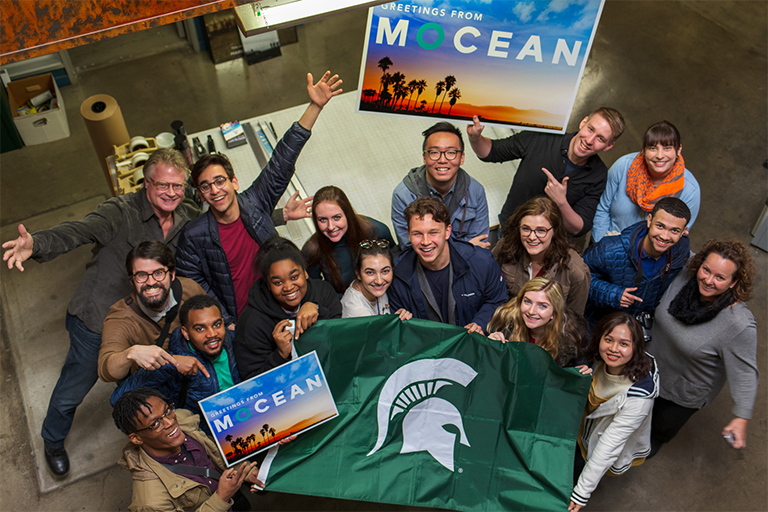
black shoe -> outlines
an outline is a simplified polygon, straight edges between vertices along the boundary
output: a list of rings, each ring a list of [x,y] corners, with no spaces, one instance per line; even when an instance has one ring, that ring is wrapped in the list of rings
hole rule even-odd
[[[45,444],[45,459],[48,466],[54,475],[61,477],[68,475],[70,465],[68,455],[65,448],[63,447],[57,449],[51,448]]]

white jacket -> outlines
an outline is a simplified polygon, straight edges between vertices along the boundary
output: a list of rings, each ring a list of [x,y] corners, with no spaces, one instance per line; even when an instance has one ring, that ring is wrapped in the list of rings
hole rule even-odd
[[[646,457],[650,451],[651,416],[654,400],[659,394],[659,377],[655,360],[651,355],[652,368],[648,375],[600,405],[584,419],[582,442],[587,452],[586,464],[573,491],[571,499],[574,503],[584,506],[602,477],[609,469],[615,474],[621,474],[630,468],[634,459]]]

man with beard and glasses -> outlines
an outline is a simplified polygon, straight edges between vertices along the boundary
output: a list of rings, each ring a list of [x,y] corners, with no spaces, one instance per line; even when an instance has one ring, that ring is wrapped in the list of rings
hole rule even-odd
[[[140,369],[121,382],[112,395],[110,400],[113,406],[124,393],[143,387],[156,389],[176,403],[179,408],[185,408],[203,417],[198,402],[206,398],[241,382],[234,356],[233,343],[234,333],[226,328],[220,303],[214,298],[207,295],[196,295],[185,301],[179,311],[180,328],[174,330],[170,338],[168,353],[177,359],[186,356],[194,357],[206,368],[210,377],[206,377],[202,372],[186,376],[179,372],[175,365],[167,363],[157,370]],[[201,423],[201,429],[210,435],[206,421]]]
[[[194,280],[175,276],[175,260],[171,249],[160,241],[145,241],[130,251],[126,259],[126,268],[134,288],[130,295],[114,304],[105,318],[98,360],[98,376],[105,382],[117,382],[140,368],[151,370],[160,368],[167,363],[172,363],[182,374],[194,374],[199,370],[210,377],[207,370],[194,356],[172,356],[167,352],[169,332],[180,325],[177,313],[183,302],[196,295],[203,294],[203,290]]]
[[[625,228],[620,235],[604,237],[586,251],[583,257],[592,274],[587,306],[585,315],[592,326],[602,317],[614,311],[626,311],[638,317],[645,329],[650,329],[653,313],[663,294],[689,257],[688,223],[691,217],[690,209],[681,199],[673,197],[665,197],[658,201],[646,220]]]

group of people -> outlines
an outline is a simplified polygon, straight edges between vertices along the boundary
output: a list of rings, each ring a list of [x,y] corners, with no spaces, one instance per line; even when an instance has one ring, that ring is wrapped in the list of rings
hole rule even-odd
[[[31,234],[19,225],[20,238],[3,244],[6,266],[23,270],[24,260],[47,261],[88,242],[99,248],[67,310],[70,348],[43,424],[46,463],[55,475],[66,476],[70,464],[64,445],[76,409],[98,378],[118,384],[111,398],[115,423],[130,439],[120,462],[135,476],[132,509],[169,510],[207,505],[213,510],[244,509],[248,502],[237,490],[244,481],[260,486],[253,464],[226,470],[199,417],[198,401],[293,359],[295,341],[318,320],[396,314],[403,321],[416,318],[455,325],[498,342],[531,342],[549,353],[559,367],[572,367],[593,379],[578,438],[570,511],[583,507],[605,473],[620,474],[651,456],[674,437],[693,413],[712,402],[728,378],[735,414],[723,431],[735,449],[744,447],[757,386],[755,321],[747,306],[756,272],[751,256],[741,242],[710,240],[693,256],[686,236],[699,211],[699,185],[683,163],[679,132],[670,122],[656,123],[646,131],[641,151],[622,157],[608,170],[600,158],[624,131],[622,114],[604,106],[581,120],[578,132],[565,135],[523,132],[501,140],[488,139],[477,116],[466,130],[471,148],[486,163],[521,159],[500,218],[502,237],[491,249],[488,205],[483,187],[462,168],[465,155],[462,131],[442,121],[423,132],[423,165],[410,170],[392,194],[392,219],[397,242],[384,222],[358,214],[342,189],[326,185],[309,198],[291,197],[283,209],[275,209],[293,174],[296,161],[323,107],[340,91],[341,79],[327,71],[317,83],[307,75],[308,108],[283,136],[258,178],[242,192],[231,162],[222,154],[203,155],[191,168],[175,150],[156,150],[144,166],[145,184],[140,191],[108,200],[85,218]],[[311,216],[316,231],[301,248],[277,235],[275,225]],[[202,214],[184,193],[188,178],[208,209]],[[591,233],[592,243],[582,256],[573,238]]]

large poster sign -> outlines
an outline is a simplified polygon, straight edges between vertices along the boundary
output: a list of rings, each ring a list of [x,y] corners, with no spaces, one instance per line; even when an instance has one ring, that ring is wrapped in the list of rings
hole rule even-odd
[[[605,0],[568,0],[484,1],[450,0],[429,2],[414,0],[403,0],[370,8],[367,35],[360,78],[358,111],[468,121],[476,114],[486,123],[557,133],[565,131]]]
[[[316,353],[312,352],[248,380],[199,402],[201,408],[220,451],[229,467],[268,448],[284,438],[304,432],[338,416],[338,412]]]

